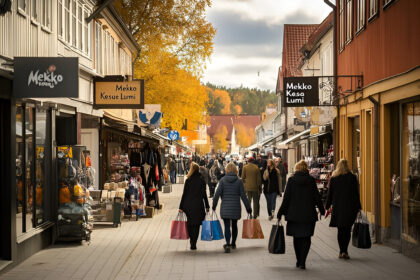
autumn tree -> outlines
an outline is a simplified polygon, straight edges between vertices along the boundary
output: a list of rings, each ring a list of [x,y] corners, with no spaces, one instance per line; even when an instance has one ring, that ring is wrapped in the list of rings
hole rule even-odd
[[[214,94],[215,98],[219,98],[224,107],[223,108],[221,111],[222,115],[231,114],[231,99],[228,92],[223,90],[216,89],[215,91],[214,89]]]
[[[199,79],[203,72],[206,61],[213,52],[213,39],[216,31],[211,24],[206,20],[205,11],[211,5],[211,0],[175,0],[163,1],[141,0],[116,0],[114,6],[127,24],[129,29],[141,48],[140,59],[135,62],[135,78],[145,79],[145,103],[156,104],[161,104],[163,113],[162,126],[174,129],[181,129],[184,119],[188,119],[188,123],[194,126],[205,121],[202,112],[206,110],[207,96],[205,89],[200,83]]]
[[[239,123],[235,125],[236,135],[237,143],[242,147],[248,147],[252,145],[255,141],[255,132],[253,128],[248,128],[243,124]]]
[[[208,100],[206,105],[208,114],[211,115],[221,115],[223,110],[224,106],[221,101],[220,98],[215,96],[214,94],[214,90],[210,88],[206,87],[206,89],[208,96]]]
[[[215,134],[213,137],[214,150],[223,152],[227,150],[228,146],[228,141],[226,140],[228,132],[227,127],[224,125],[220,125],[217,129]]]

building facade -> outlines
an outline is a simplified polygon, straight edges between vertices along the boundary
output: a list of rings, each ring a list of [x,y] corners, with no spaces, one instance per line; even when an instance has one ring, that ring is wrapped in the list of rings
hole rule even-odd
[[[338,87],[340,96],[339,117],[339,157],[348,159],[352,169],[359,177],[362,205],[374,227],[374,236],[378,242],[385,242],[394,246],[407,255],[420,259],[420,171],[419,167],[420,127],[420,54],[417,49],[420,44],[420,17],[420,2],[413,0],[400,1],[390,0],[339,0],[337,4],[337,75],[363,75],[363,83],[351,92],[340,92],[340,89],[349,88],[349,81],[339,80]]]

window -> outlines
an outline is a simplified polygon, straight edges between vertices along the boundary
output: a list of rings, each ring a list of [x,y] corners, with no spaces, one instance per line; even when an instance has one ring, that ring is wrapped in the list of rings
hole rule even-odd
[[[340,0],[339,11],[339,46],[340,50],[342,50],[344,49],[345,39],[345,30],[344,11],[344,0]]]
[[[77,47],[77,2],[74,0],[72,0],[72,7],[71,11],[72,19],[72,32],[71,30],[72,37],[71,35],[72,40],[71,42],[74,47]]]
[[[101,62],[101,58],[102,38],[102,29],[100,23],[96,22],[95,25],[95,65],[96,71],[100,74],[102,73],[101,69],[102,65]]]
[[[38,20],[37,5],[37,0],[32,0],[31,5],[31,15],[34,20]]]
[[[52,26],[50,25],[51,19],[50,21],[51,15],[51,0],[42,0],[38,3],[40,3],[41,19],[41,24],[45,27],[49,28]],[[61,13],[59,16],[59,20],[61,20]]]
[[[383,0],[384,6],[385,9],[385,6],[392,2],[394,0]]]
[[[67,43],[70,43],[70,20],[71,22],[70,13],[70,0],[64,0],[65,2],[64,10],[65,18],[64,24],[65,26],[65,38],[64,38]]]
[[[78,8],[78,14],[77,12],[78,17],[77,21],[78,27],[78,48],[81,50],[83,50],[83,41],[84,43],[83,36],[83,7],[79,5]]]
[[[27,5],[26,4],[26,0],[18,0],[18,8],[21,9],[21,10],[26,12]]]
[[[357,31],[360,31],[363,27],[364,29],[365,23],[365,9],[366,5],[365,0],[357,0]]]
[[[91,52],[91,43],[90,43],[92,24],[92,20],[88,25],[85,21],[85,17],[86,19],[89,15],[89,12],[86,8],[84,11],[84,16],[82,20],[82,21],[84,25],[84,37],[83,52],[90,56]]]
[[[346,10],[346,43],[348,43],[352,38],[352,22],[353,10],[352,12],[353,5],[353,1],[351,0],[345,0],[347,1]]]
[[[371,18],[377,14],[378,12],[378,0],[369,0],[369,18]]]
[[[63,0],[59,0],[58,3],[58,34],[62,39],[63,35],[63,20],[62,22],[63,15],[62,17],[63,11]]]

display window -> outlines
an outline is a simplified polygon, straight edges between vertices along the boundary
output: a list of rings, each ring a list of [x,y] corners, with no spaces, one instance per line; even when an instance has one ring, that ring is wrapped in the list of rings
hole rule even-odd
[[[402,223],[402,237],[407,245],[404,249],[406,253],[412,254],[410,253],[418,254],[420,251],[420,170],[420,102],[412,102],[403,105],[402,120],[402,172],[403,170],[402,191],[403,206]]]
[[[45,174],[46,170],[45,166],[46,156],[48,153],[46,144],[47,126],[50,123],[48,119],[48,111],[44,108],[35,106],[35,104],[18,104],[16,108],[16,197],[17,201],[16,222],[16,231],[18,236],[38,226],[47,221],[50,217],[45,209],[48,209],[48,192],[49,190]]]

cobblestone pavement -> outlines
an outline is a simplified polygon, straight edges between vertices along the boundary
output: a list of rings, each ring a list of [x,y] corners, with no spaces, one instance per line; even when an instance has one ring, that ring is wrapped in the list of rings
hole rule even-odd
[[[174,192],[167,194],[161,194],[161,200],[165,205],[164,210],[152,219],[142,219],[138,221],[123,221],[122,227],[116,228],[106,226],[98,227],[93,231],[91,244],[60,243],[39,252],[5,274],[0,275],[0,279],[143,279],[210,279],[242,279],[381,279],[420,279],[420,264],[385,246],[375,245],[369,250],[357,249],[351,246],[349,252],[351,260],[347,261],[338,259],[338,246],[336,242],[336,229],[328,227],[329,218],[317,223],[315,235],[312,239],[312,245],[305,271],[295,268],[295,259],[291,237],[286,237],[286,255],[273,255],[268,253],[267,244],[272,222],[267,221],[265,197],[261,196],[261,223],[266,238],[262,240],[244,240],[239,237],[237,243],[238,249],[229,254],[224,253],[222,247],[225,241],[198,242],[198,251],[189,251],[189,241],[170,240],[169,236],[171,220],[176,216],[182,190],[182,185],[174,185]],[[239,222],[239,235],[241,235],[242,222]],[[280,202],[278,198],[277,208]]]

